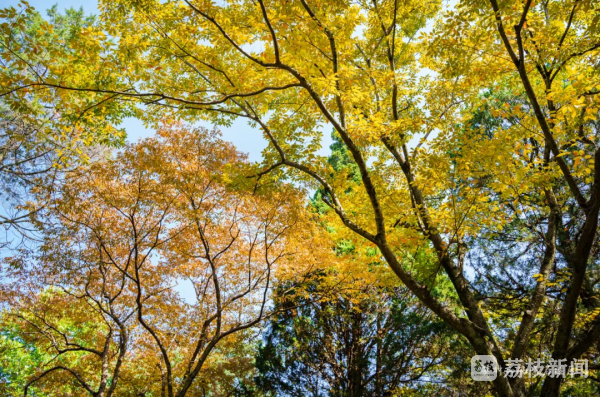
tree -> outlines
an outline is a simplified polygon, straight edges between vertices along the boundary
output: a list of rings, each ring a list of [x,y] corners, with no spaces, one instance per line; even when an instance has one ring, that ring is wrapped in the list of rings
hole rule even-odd
[[[249,368],[243,345],[253,327],[260,323],[273,309],[267,306],[273,280],[284,275],[293,255],[295,272],[327,258],[313,242],[307,241],[306,228],[295,229],[295,224],[306,222],[296,189],[279,184],[276,191],[261,189],[253,192],[246,180],[235,182],[236,168],[246,168],[244,157],[230,145],[220,140],[216,131],[194,130],[175,124],[166,124],[154,138],[127,147],[113,159],[99,161],[70,173],[59,191],[39,192],[52,205],[37,214],[45,243],[38,250],[9,259],[2,275],[15,283],[2,285],[3,305],[9,309],[3,315],[3,321],[24,347],[30,346],[48,358],[21,386],[26,396],[33,388],[53,395],[84,390],[93,396],[142,395],[184,396],[211,392],[215,395],[225,395],[231,391],[231,377]],[[186,301],[175,287],[185,281],[193,287],[194,297]]]
[[[262,390],[271,392],[278,396],[390,396],[403,385],[411,389],[422,378],[437,379],[441,377],[435,372],[445,367],[450,335],[442,322],[435,323],[423,308],[412,303],[405,289],[366,285],[360,291],[354,284],[347,288],[339,285],[333,288],[316,276],[305,286],[296,286],[308,292],[308,296],[275,296],[275,301],[283,301],[288,309],[273,317],[267,330],[264,345],[260,347],[256,365],[259,372],[257,382]]]
[[[101,24],[73,46],[87,50],[71,54],[69,69],[48,64],[48,74],[27,79],[1,80],[4,96],[15,98],[26,88],[35,87],[44,92],[60,92],[63,103],[72,107],[84,96],[95,103],[131,101],[146,107],[133,106],[131,111],[149,122],[169,114],[185,119],[205,118],[222,125],[239,116],[262,130],[270,143],[259,179],[286,177],[323,190],[322,198],[337,218],[340,239],[365,242],[376,248],[403,284],[433,313],[466,338],[477,354],[493,354],[501,367],[493,386],[498,396],[524,396],[538,385],[531,379],[505,377],[506,359],[522,359],[537,354],[532,342],[540,324],[535,319],[544,312],[558,325],[547,346],[554,359],[571,361],[585,356],[595,361],[592,348],[600,338],[600,317],[594,317],[598,287],[593,274],[596,264],[600,183],[597,113],[599,76],[595,58],[600,48],[599,10],[592,0],[539,2],[465,0],[441,15],[439,2],[382,1],[271,1],[214,3],[200,0],[164,1],[103,1]],[[475,242],[495,243],[494,235],[508,232],[518,245],[535,244],[536,252],[526,261],[514,261],[519,273],[502,273],[502,263],[490,257],[489,264],[524,297],[499,311],[467,276],[466,269],[487,270],[472,259],[480,253]],[[358,168],[360,182],[332,172],[325,159],[316,155],[323,124],[331,124]],[[421,249],[437,256],[437,266],[428,273],[412,273],[410,257]],[[487,107],[498,123],[489,130],[467,127],[476,111]],[[483,90],[506,90],[523,101],[515,105],[486,101]],[[544,396],[558,396],[565,377],[545,377],[540,393]],[[447,277],[454,293],[441,298],[432,294],[435,284]],[[417,32],[433,17],[437,17],[433,31],[418,39]],[[512,228],[516,220],[525,223],[535,217],[536,227]],[[497,319],[513,319],[503,323],[512,333],[500,327]],[[424,69],[434,71],[433,77],[422,76]],[[109,42],[105,35],[119,38],[118,43]],[[555,292],[549,281],[563,285]]]

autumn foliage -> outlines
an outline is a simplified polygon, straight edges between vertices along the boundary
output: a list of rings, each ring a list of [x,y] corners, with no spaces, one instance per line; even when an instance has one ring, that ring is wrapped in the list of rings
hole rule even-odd
[[[429,369],[428,388],[411,384],[377,389],[378,395],[425,395],[430,392],[513,397],[597,394],[598,378],[580,379],[564,376],[506,377],[507,360],[588,360],[593,375],[599,367],[600,322],[598,220],[600,209],[600,72],[600,8],[593,0],[466,0],[448,4],[433,0],[316,1],[100,0],[100,18],[59,36],[51,23],[37,18],[30,6],[2,11],[2,102],[14,112],[54,110],[44,133],[72,163],[87,159],[82,147],[120,144],[119,122],[133,116],[158,129],[157,137],[124,147],[118,154],[65,172],[59,187],[32,189],[31,194],[45,205],[30,218],[43,237],[38,247],[7,259],[6,278],[18,282],[3,284],[6,317],[16,333],[25,332],[54,350],[55,360],[26,375],[29,387],[47,382],[85,389],[96,396],[127,392],[174,396],[220,393],[222,384],[244,383],[235,393],[266,393],[243,382],[248,346],[242,341],[270,320],[272,327],[299,312],[318,323],[323,311],[296,311],[290,304],[310,304],[317,299],[310,288],[340,289],[329,296],[327,313],[342,323],[350,320],[338,312],[346,303],[379,302],[392,290],[403,297],[406,310],[421,314],[408,341],[438,320],[444,324],[430,350],[415,342],[412,366],[449,343],[444,335],[456,335],[460,343],[452,346],[463,361],[441,360]],[[269,141],[260,164],[252,164],[211,131],[186,127],[200,122],[227,127],[236,119],[245,120]],[[493,355],[499,365],[498,377],[491,383],[472,383],[461,370],[472,354]],[[172,287],[185,279],[194,286],[195,302],[187,302]],[[334,131],[331,156],[321,155],[323,136]],[[87,330],[75,341],[60,322]],[[307,329],[290,327],[280,339]],[[225,371],[224,363],[236,365],[241,374]],[[435,389],[434,374],[444,389]],[[374,295],[355,297],[356,290]]]

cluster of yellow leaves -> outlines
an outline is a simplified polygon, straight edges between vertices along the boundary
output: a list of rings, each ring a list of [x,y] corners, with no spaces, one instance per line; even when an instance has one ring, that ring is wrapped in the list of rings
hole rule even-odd
[[[99,91],[93,95],[63,90],[59,87],[77,85],[92,80],[98,82],[116,81],[116,71],[100,68],[94,71],[91,65],[101,65],[104,61],[102,54],[105,50],[106,36],[100,31],[94,30],[90,21],[85,21],[83,15],[66,17],[61,26],[55,26],[42,18],[27,2],[0,10],[0,33],[2,40],[0,75],[0,88],[3,111],[9,109],[36,127],[40,140],[51,141],[56,148],[57,160],[54,166],[60,169],[71,162],[87,162],[89,158],[85,148],[94,145],[103,144],[118,145],[124,140],[124,132],[117,127],[123,116],[118,114],[123,107],[109,100],[114,97]],[[47,84],[48,89],[39,89],[42,81]]]

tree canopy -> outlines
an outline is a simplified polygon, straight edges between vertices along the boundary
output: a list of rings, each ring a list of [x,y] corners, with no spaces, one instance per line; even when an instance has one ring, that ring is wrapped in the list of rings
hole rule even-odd
[[[564,375],[539,377],[507,377],[509,363],[515,360],[563,360],[567,365],[586,358],[592,371],[599,368],[600,314],[598,219],[600,211],[600,8],[595,0],[462,0],[448,5],[436,0],[101,0],[98,19],[74,26],[67,34],[60,30],[60,21],[41,21],[31,29],[36,13],[25,4],[2,12],[1,100],[14,111],[37,106],[54,109],[46,133],[77,154],[77,144],[111,142],[123,135],[116,127],[122,119],[133,115],[160,130],[159,137],[128,148],[113,160],[92,163],[73,174],[59,194],[41,189],[37,199],[54,200],[51,212],[40,214],[38,225],[53,248],[10,264],[28,280],[36,278],[24,270],[49,260],[44,268],[60,279],[87,286],[84,268],[69,264],[75,258],[97,266],[98,289],[107,291],[109,304],[91,290],[87,299],[97,300],[99,310],[114,321],[127,312],[110,314],[111,294],[132,295],[138,324],[159,358],[160,377],[166,396],[184,395],[226,330],[259,325],[268,305],[266,295],[257,301],[256,288],[267,291],[273,258],[284,259],[294,264],[277,278],[300,282],[309,263],[332,264],[336,269],[328,274],[352,274],[352,279],[372,281],[371,298],[366,298],[373,305],[386,297],[386,288],[405,288],[410,307],[427,308],[422,316],[428,327],[441,320],[474,354],[495,356],[499,375],[489,384],[472,386],[473,393],[493,393],[502,397],[598,392],[598,383]],[[208,311],[177,318],[145,313],[154,310],[152,294],[162,290],[177,273],[205,268],[214,320]],[[220,143],[219,149],[203,147],[213,138],[209,131],[181,135],[182,126],[202,121],[228,127],[235,118],[261,130],[268,144],[261,164],[248,164]],[[168,330],[185,335],[190,346],[200,346],[174,360],[175,343]],[[45,278],[34,300],[67,299]],[[117,383],[109,382],[103,366],[96,385],[85,379],[77,380],[94,394]],[[222,303],[241,295],[253,304],[233,305],[237,315],[224,315]],[[334,153],[329,158],[319,155],[324,134],[334,133]],[[235,264],[225,275],[218,272],[211,252]],[[204,327],[213,339],[191,334],[187,327]],[[332,303],[334,321],[336,309],[346,316],[353,310]],[[207,163],[193,164],[203,157],[188,151],[200,146]],[[220,277],[233,277],[222,292],[216,280]],[[103,332],[107,347],[118,329]],[[235,238],[238,229],[260,237]],[[202,196],[217,201],[204,208]],[[137,252],[130,269],[127,252]],[[215,228],[203,231],[207,216]],[[146,265],[151,251],[162,252]],[[309,192],[318,192],[307,207]],[[118,287],[98,287],[116,281]]]

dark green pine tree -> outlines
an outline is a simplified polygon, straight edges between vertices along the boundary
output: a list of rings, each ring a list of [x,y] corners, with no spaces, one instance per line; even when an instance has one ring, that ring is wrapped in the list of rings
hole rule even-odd
[[[408,384],[418,388],[418,382],[438,377],[436,371],[445,366],[446,352],[452,343],[450,332],[444,324],[431,318],[425,309],[417,304],[400,288],[374,288],[369,291],[360,291],[369,298],[354,299],[355,291],[337,292],[331,297],[323,298],[319,278],[304,286],[309,292],[308,297],[301,296],[291,300],[276,293],[274,300],[286,304],[286,310],[271,320],[256,360],[256,366],[259,373],[255,381],[258,389],[267,395],[278,396],[346,397],[391,396],[393,391],[401,385]]]

